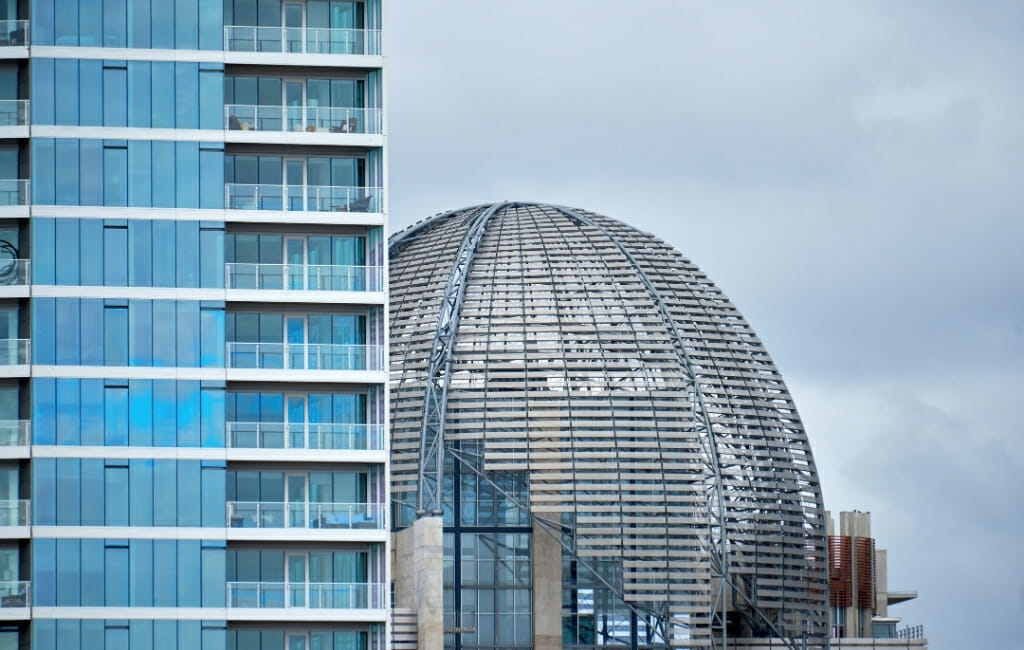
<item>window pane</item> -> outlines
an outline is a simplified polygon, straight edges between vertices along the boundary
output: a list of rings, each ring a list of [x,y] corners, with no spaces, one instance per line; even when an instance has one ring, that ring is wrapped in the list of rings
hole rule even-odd
[[[128,309],[123,307],[104,307],[104,364],[110,366],[128,366]]]
[[[128,188],[127,147],[106,148],[103,152],[104,158],[103,166],[104,184],[104,199],[103,204],[109,206],[128,206]]]
[[[105,67],[103,69],[103,126],[127,126],[127,67]]]

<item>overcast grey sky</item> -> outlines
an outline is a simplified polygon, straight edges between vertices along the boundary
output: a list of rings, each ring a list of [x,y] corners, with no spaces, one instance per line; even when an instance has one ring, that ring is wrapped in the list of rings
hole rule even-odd
[[[581,207],[612,216],[665,239],[702,268],[728,294],[758,332],[788,382],[811,438],[829,509],[870,509],[879,546],[889,549],[889,588],[919,591],[919,599],[890,610],[909,624],[923,624],[932,649],[1024,648],[1024,408],[1024,4],[1017,2],[731,2],[564,0],[388,0],[387,9],[391,231],[445,209],[507,199],[547,201]]]

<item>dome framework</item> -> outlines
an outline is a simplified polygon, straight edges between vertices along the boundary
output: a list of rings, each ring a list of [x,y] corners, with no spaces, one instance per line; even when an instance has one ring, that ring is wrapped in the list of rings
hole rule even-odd
[[[671,647],[728,647],[730,636],[770,636],[790,641],[827,639],[824,521],[820,491],[810,447],[789,393],[759,340],[728,299],[696,267],[663,242],[612,219],[581,210],[532,203],[502,203],[439,214],[391,238],[392,482],[398,523],[442,513],[446,458],[500,486],[500,476],[520,476],[528,484],[528,500],[503,494],[555,537],[577,562],[618,566],[608,584],[634,611],[653,616],[661,624],[660,638]]]

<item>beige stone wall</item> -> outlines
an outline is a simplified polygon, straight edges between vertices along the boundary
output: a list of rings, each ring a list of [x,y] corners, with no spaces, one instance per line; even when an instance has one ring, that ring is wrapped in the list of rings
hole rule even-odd
[[[444,650],[443,579],[443,530],[441,517],[420,518],[412,526],[393,535],[393,576],[395,584],[395,601],[392,607],[411,610],[416,613],[417,644],[420,650]]]
[[[562,575],[562,548],[552,535],[543,528],[534,523],[532,540],[533,578],[534,583],[533,600],[534,646],[537,650],[562,650],[561,619]]]

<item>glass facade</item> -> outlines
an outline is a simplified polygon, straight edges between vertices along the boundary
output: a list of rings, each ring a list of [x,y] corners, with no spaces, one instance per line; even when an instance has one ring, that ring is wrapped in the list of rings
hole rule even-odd
[[[7,128],[0,140],[0,365],[8,366],[0,385],[0,649],[213,650],[380,650],[387,646],[388,470],[384,441],[385,237],[384,148],[380,2],[300,0],[0,0],[0,127],[38,126],[40,132]]]

